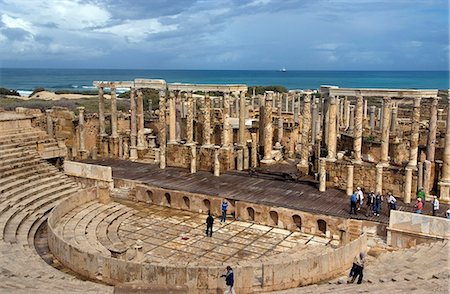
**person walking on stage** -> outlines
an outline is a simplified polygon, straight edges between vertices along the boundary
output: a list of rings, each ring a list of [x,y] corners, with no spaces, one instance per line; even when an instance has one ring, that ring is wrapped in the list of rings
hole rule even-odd
[[[206,220],[206,236],[212,237],[213,229],[213,227],[214,219],[209,210],[208,215],[208,216]]]
[[[225,225],[226,221],[226,217],[228,205],[227,201],[224,199],[222,202],[221,209],[222,213],[220,222],[221,224],[224,223]]]
[[[226,287],[224,294],[226,294],[230,293],[235,294],[234,287],[234,274],[232,268],[229,266],[227,266],[227,270],[226,274],[222,275],[221,276],[221,277],[225,277]]]
[[[438,196],[434,196],[432,203],[432,215],[435,216],[436,216],[436,213],[439,209],[439,201],[437,197]]]

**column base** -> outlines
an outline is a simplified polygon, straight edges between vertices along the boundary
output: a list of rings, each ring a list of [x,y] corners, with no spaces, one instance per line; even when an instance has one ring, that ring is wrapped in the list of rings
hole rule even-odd
[[[439,201],[443,203],[450,203],[450,195],[449,197],[450,191],[450,181],[443,180],[439,182],[438,181],[439,193]]]
[[[134,161],[138,159],[138,154],[136,148],[137,147],[130,147],[130,155],[129,159],[132,161]]]
[[[380,162],[376,165],[382,167],[389,167],[390,163],[389,165],[389,162]]]
[[[215,146],[212,144],[205,144],[200,147],[204,148],[212,148]]]
[[[354,164],[362,164],[363,162],[364,161],[360,160],[353,159],[352,162]]]
[[[271,159],[264,159],[260,161],[261,165],[270,165],[275,163],[275,160]]]
[[[79,150],[79,155],[82,160],[83,160],[87,159],[89,154],[87,150]]]
[[[179,141],[168,141],[167,144],[174,144],[174,145],[179,143],[177,142]]]

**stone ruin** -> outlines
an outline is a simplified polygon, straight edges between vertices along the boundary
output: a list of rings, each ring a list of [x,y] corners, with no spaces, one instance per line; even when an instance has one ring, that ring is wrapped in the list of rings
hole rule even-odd
[[[0,166],[2,237],[0,242],[1,262],[0,289],[7,291],[25,290],[107,293],[136,290],[181,293],[216,293],[226,287],[220,276],[226,265],[232,264],[236,275],[236,292],[243,293],[284,290],[331,280],[346,273],[355,255],[370,248],[414,248],[395,252],[395,258],[403,267],[407,259],[410,270],[421,272],[423,263],[428,265],[421,288],[438,290],[448,288],[448,256],[439,253],[448,251],[449,221],[440,217],[416,215],[406,212],[418,188],[423,187],[428,197],[438,196],[445,209],[449,199],[450,175],[450,123],[448,91],[429,90],[353,89],[325,86],[317,90],[293,90],[286,93],[267,92],[258,96],[245,85],[209,85],[170,83],[160,80],[137,79],[125,82],[94,81],[99,90],[99,113],[86,113],[85,107],[78,107],[76,115],[64,108],[55,107],[44,112],[20,108],[14,113],[0,111]],[[393,192],[402,203],[401,209],[379,219],[368,217],[351,218],[341,209],[356,186],[382,193]],[[369,265],[368,281],[379,289],[392,290],[385,277],[408,282],[413,275],[389,264],[390,253],[384,253]],[[220,204],[223,199],[229,200],[231,216],[225,226],[216,225],[213,239],[204,238],[205,212],[220,216]],[[159,110],[145,110],[142,90],[147,88],[159,91]],[[130,88],[130,109],[126,114],[117,110],[117,88]],[[333,291],[352,291],[351,286],[325,286],[315,288],[318,293]],[[105,110],[105,88],[111,92],[110,111]],[[315,199],[320,199],[325,205],[315,204]],[[408,289],[400,281],[399,288]]]

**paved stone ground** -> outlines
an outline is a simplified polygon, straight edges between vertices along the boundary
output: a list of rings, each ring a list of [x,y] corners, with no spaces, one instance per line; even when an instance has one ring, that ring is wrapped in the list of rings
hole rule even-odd
[[[316,236],[245,222],[228,219],[225,224],[220,224],[219,219],[215,219],[212,237],[207,237],[205,233],[206,215],[154,205],[144,205],[130,201],[121,200],[100,207],[96,201],[87,203],[64,216],[64,222],[57,225],[63,228],[65,239],[83,244],[83,237],[91,244],[98,247],[90,237],[93,231],[89,225],[85,226],[86,223],[93,224],[95,237],[101,245],[107,248],[114,241],[116,245],[118,238],[125,248],[132,248],[138,239],[143,241],[143,251],[148,262],[165,262],[170,261],[176,263],[209,265],[232,264],[246,260],[263,259],[270,256],[288,251],[289,249],[302,250],[306,253],[314,250],[323,251],[325,247],[330,249],[330,240]],[[126,217],[118,218],[119,212],[126,213]],[[106,233],[103,237],[99,232],[102,227]],[[115,223],[119,218],[121,223]]]
[[[370,220],[387,224],[389,220],[388,211],[386,200],[382,207],[380,216],[366,216],[364,212],[357,215],[349,215],[349,200],[344,191],[329,189],[325,192],[319,192],[315,182],[308,178],[303,178],[295,181],[286,179],[283,175],[276,173],[272,175],[265,173],[256,173],[231,171],[223,174],[219,177],[215,177],[211,172],[200,171],[191,175],[187,169],[169,167],[163,170],[154,164],[148,164],[119,160],[111,159],[107,160],[88,160],[83,162],[113,167],[113,177],[134,180],[164,188],[217,196],[226,198],[289,208],[314,213],[349,218]],[[398,210],[414,212],[414,203],[406,204],[398,199]],[[438,216],[444,217],[449,205],[442,204]],[[423,213],[431,216],[431,204],[427,201]]]

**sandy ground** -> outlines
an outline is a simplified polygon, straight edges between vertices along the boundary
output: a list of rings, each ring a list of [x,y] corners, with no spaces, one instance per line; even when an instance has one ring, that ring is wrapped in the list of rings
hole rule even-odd
[[[97,95],[93,95],[71,94],[57,94],[53,92],[47,91],[43,91],[36,93],[31,97],[25,96],[8,96],[10,95],[6,96],[10,98],[15,98],[19,99],[28,100],[34,99],[49,100],[72,99],[94,98],[98,97]],[[110,95],[108,94],[103,95],[106,99],[110,99]]]

